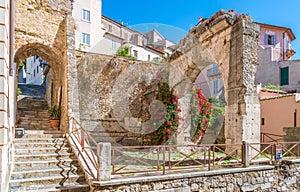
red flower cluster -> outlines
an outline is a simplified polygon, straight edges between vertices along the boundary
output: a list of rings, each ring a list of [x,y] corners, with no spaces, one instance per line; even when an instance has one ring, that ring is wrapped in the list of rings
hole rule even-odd
[[[158,123],[162,122],[162,123],[159,128],[155,129],[157,130],[151,129],[153,130],[152,135],[151,134],[153,144],[159,145],[164,144],[165,144],[171,140],[177,132],[177,130],[179,123],[179,118],[180,120],[179,114],[181,110],[179,107],[178,98],[175,94],[174,96],[172,90],[167,84],[160,83],[158,86],[158,90],[155,97],[158,100],[160,100],[163,107],[159,106],[153,106],[155,107],[154,114],[154,118],[152,118],[152,124],[154,128]],[[162,110],[164,109],[165,111]]]
[[[192,131],[192,141],[198,143],[199,143],[199,139],[201,139],[204,137],[206,129],[208,128],[211,117],[211,106],[207,99],[204,97],[199,88],[193,88],[191,103],[191,111],[192,121],[191,125]]]

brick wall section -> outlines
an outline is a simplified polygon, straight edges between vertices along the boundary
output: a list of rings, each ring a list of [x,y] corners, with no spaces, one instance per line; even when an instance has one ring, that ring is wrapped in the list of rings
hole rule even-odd
[[[125,179],[126,184],[116,180],[108,182],[95,182],[94,184],[96,192],[115,192],[119,191],[136,192],[152,192],[156,191],[165,192],[178,192],[176,191],[187,192],[196,191],[200,192],[213,191],[217,192],[234,191],[252,191],[256,192],[261,191],[265,192],[270,191],[300,191],[300,174],[299,172],[300,164],[288,162],[277,168],[270,166],[264,166],[248,168],[241,168],[222,170],[218,170],[202,173],[193,172],[185,174],[177,174],[165,176],[158,176],[139,178],[133,178]]]

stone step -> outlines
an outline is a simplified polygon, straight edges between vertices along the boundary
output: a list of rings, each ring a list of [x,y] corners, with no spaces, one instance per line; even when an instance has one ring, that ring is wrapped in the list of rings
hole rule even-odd
[[[18,179],[34,178],[38,178],[48,176],[50,176],[54,174],[61,175],[66,175],[70,173],[77,174],[83,174],[83,173],[80,169],[80,168],[74,165],[70,165],[72,166],[62,166],[44,167],[40,167],[33,169],[25,169],[15,170],[12,172],[11,179],[15,180]]]
[[[41,185],[22,187],[16,187],[10,188],[9,192],[21,192],[19,191],[28,192],[67,192],[89,192],[90,190],[90,186],[84,183],[73,183],[69,185],[63,185],[65,186],[59,185]]]
[[[28,160],[47,160],[61,158],[70,158],[74,156],[74,154],[72,153],[42,153],[38,154],[27,154],[15,155],[15,161],[19,161]]]
[[[25,132],[22,138],[16,138],[14,142],[15,146],[14,169],[11,175],[9,191],[43,192],[44,191],[75,191],[89,191],[89,185],[86,184],[84,174],[79,165],[79,163],[68,142],[65,135],[61,131],[51,130],[47,131],[43,130],[38,129],[36,130],[31,130],[25,129]]]
[[[57,147],[42,147],[40,148],[15,148],[15,154],[17,155],[26,154],[30,153],[28,154],[46,153],[63,152],[72,152],[72,150],[68,147],[61,147],[63,148]]]
[[[18,118],[18,122],[30,121],[42,121],[50,123],[49,122],[49,116],[41,117],[37,118],[36,116],[30,115],[22,115],[24,116],[21,116]],[[38,113],[37,115],[39,115]]]
[[[21,106],[23,107],[18,107],[18,115],[27,114],[38,114],[36,113],[48,114],[49,116],[48,110],[48,106],[46,107],[40,106],[29,108],[27,107],[29,106]]]
[[[64,135],[61,131],[54,130],[51,128],[53,130],[29,130],[25,128],[25,133],[23,137],[21,138],[63,138],[65,137],[65,133]]]
[[[19,148],[23,148],[28,147],[32,148],[37,147],[41,148],[42,147],[61,147],[68,146],[68,143],[64,141],[62,142],[60,141],[56,143],[46,142],[36,142],[20,143],[15,143],[15,146]]]
[[[41,160],[21,161],[17,161],[14,166],[16,170],[18,170],[25,167],[31,168],[32,167],[47,167],[64,165],[66,166],[75,165],[79,162],[78,161],[76,158],[68,157],[70,158],[66,158],[48,159]]]
[[[68,173],[66,174],[54,174],[46,176],[38,177],[34,178],[30,178],[14,179],[10,180],[10,187],[14,188],[15,187],[24,187],[34,185],[47,185],[55,183],[63,185],[64,184],[69,185],[75,182],[84,182],[85,180],[85,178],[83,174],[77,175],[78,174]]]
[[[35,138],[30,137],[26,138],[17,138],[15,139],[15,143],[21,143],[36,142],[44,142],[51,143],[60,142],[60,143],[66,140],[65,138],[46,138],[48,137],[44,138]]]
[[[32,121],[19,121],[18,123],[18,127],[22,127],[26,129],[36,128],[37,131],[39,126],[41,127],[38,129],[42,129],[46,127],[46,128],[50,128],[50,123],[48,122],[44,123],[46,122]]]
[[[33,121],[38,121],[36,122],[40,121],[48,123],[47,122],[49,123],[49,116],[41,117],[37,118],[36,116],[28,115],[24,115],[18,118],[18,122],[22,122]],[[37,115],[39,115],[38,113]]]
[[[27,130],[40,130],[42,127],[44,130],[48,130],[49,131],[54,129],[52,128],[48,125],[46,126],[47,125],[43,126],[39,125],[35,126],[29,125],[31,126],[28,126],[24,125],[26,126],[18,124],[17,126],[20,127],[25,128]]]
[[[40,130],[41,128],[45,130],[48,130],[49,131],[54,129],[52,128],[48,125],[47,126],[45,125],[35,125],[37,126],[30,125],[26,125],[28,126],[24,125],[26,126],[18,124],[17,126],[20,127],[24,128],[26,130]]]

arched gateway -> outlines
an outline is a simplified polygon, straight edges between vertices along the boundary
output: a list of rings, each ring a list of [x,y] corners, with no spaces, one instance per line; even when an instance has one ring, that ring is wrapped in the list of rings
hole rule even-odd
[[[260,142],[260,106],[254,82],[256,70],[258,65],[258,46],[259,26],[253,22],[249,16],[236,14],[235,12],[229,12],[221,10],[210,18],[199,24],[191,30],[188,36],[181,41],[176,51],[171,58],[171,64],[182,73],[170,71],[170,79],[171,85],[175,85],[181,81],[187,81],[194,82],[201,71],[207,66],[212,63],[217,63],[224,80],[225,96],[226,101],[225,120],[225,140],[227,144],[241,143],[242,141],[253,142]],[[188,89],[184,85],[177,88],[177,92],[181,95],[186,94]],[[179,138],[179,144],[183,139],[183,134]],[[190,102],[181,102],[184,104]],[[184,123],[183,126],[188,127]]]
[[[45,0],[35,1],[21,0],[15,2],[15,14],[14,55],[14,60],[17,66],[28,57],[37,55],[47,61],[48,65],[53,72],[53,74],[47,86],[49,96],[47,97],[52,99],[49,104],[61,105],[62,113],[62,119],[61,127],[67,131],[68,120],[68,116],[78,116],[75,110],[70,110],[68,115],[68,108],[73,109],[72,104],[76,105],[76,100],[72,99],[77,96],[71,86],[76,83],[76,73],[74,74],[75,67],[74,44],[74,24],[71,14],[72,8],[71,1],[59,0],[43,1]]]

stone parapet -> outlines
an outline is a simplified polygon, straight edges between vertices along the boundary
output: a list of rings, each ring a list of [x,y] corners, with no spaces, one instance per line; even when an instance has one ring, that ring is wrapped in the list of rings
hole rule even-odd
[[[164,175],[165,176],[153,176],[121,179],[103,182],[94,182],[95,191],[100,192],[104,192],[127,191],[131,192],[154,191],[163,191],[167,192],[184,191],[199,191],[203,192],[208,191],[296,191],[300,189],[300,173],[297,171],[300,167],[299,162],[284,162],[284,164],[277,169],[273,166],[252,166],[248,168],[243,168],[225,169],[206,172],[207,171],[199,172],[194,170],[188,173]]]

